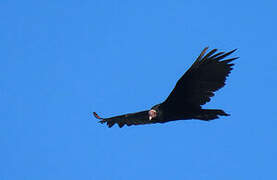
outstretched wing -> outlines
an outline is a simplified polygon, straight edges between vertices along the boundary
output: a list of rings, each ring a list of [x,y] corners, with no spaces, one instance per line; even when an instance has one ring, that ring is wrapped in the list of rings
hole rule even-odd
[[[175,87],[171,93],[165,101],[164,104],[176,105],[180,106],[184,105],[198,108],[202,105],[210,101],[210,97],[214,96],[214,92],[218,90],[224,86],[226,78],[232,69],[233,64],[229,63],[238,58],[223,59],[235,51],[236,49],[226,53],[222,52],[216,53],[217,49],[214,49],[205,55],[208,48],[205,48],[190,68],[178,81]]]
[[[100,119],[99,123],[105,123],[109,126],[107,127],[112,127],[113,125],[117,123],[120,128],[124,126],[125,125],[129,126],[133,125],[148,124],[154,123],[156,122],[152,121],[149,120],[148,111],[141,111],[141,112],[125,114],[126,115],[122,115],[109,118],[102,118],[94,112],[93,111],[94,116],[98,119]]]

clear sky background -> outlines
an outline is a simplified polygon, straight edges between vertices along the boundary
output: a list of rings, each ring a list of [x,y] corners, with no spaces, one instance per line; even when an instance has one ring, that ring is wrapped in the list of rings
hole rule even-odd
[[[276,130],[277,70],[277,20],[276,1],[243,1],[239,0],[227,1],[216,0],[210,1],[188,0],[144,0],[134,1],[126,0],[42,1],[2,0],[0,4],[0,109],[1,118],[0,133],[0,180],[77,180],[133,180],[152,179],[197,180],[242,180],[249,179],[254,180],[277,179],[277,134]],[[225,51],[239,48],[232,57],[239,56],[234,69],[227,81],[227,85],[221,89],[205,108],[221,108],[232,115],[211,122],[195,121],[181,121],[162,124],[126,127],[121,129],[116,126],[110,129],[98,123],[92,115],[93,110],[105,117],[147,109],[164,100],[172,90],[176,82],[189,67],[205,46]]]

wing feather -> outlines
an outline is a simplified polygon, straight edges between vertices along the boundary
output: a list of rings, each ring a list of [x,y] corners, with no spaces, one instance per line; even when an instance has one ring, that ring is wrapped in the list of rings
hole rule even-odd
[[[208,102],[209,102],[211,97],[214,96],[214,92],[218,90],[224,86],[226,78],[229,74],[232,69],[233,64],[228,64],[238,57],[222,60],[229,55],[236,51],[236,49],[226,53],[224,52],[215,53],[218,49],[213,49],[204,56],[207,49],[206,47],[193,64],[189,69],[178,81],[175,86],[173,90],[163,104],[166,105],[182,107],[189,107],[187,106],[198,108]]]
[[[111,127],[115,124],[119,124],[118,125],[120,128],[124,126],[125,125],[129,126],[134,125],[148,124],[155,123],[154,121],[149,121],[148,111],[140,111],[142,112],[132,113],[126,114],[118,116],[107,118],[102,118],[96,113],[95,112],[93,113],[95,117],[96,118],[100,120],[99,122],[101,123],[105,123],[109,126],[107,127]]]

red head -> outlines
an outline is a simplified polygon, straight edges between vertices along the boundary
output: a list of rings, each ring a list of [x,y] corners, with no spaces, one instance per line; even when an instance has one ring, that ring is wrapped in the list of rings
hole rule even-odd
[[[149,119],[151,122],[151,119],[155,118],[157,115],[157,111],[153,109],[150,109],[152,110],[148,111]]]

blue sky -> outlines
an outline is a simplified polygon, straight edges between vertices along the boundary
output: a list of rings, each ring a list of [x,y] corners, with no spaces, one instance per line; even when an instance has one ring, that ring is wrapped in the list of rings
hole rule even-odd
[[[0,112],[1,116],[0,137],[0,180],[33,180],[78,179],[91,180],[168,179],[219,180],[249,179],[256,180],[277,178],[276,109],[277,92],[276,77],[277,62],[276,45],[277,20],[276,1],[221,1],[177,0],[129,1],[125,0],[63,1],[35,1],[3,0],[0,4],[1,27],[0,32],[0,83]],[[239,57],[225,87],[221,89],[205,108],[221,108],[232,115],[211,122],[193,121],[183,121],[152,125],[120,128],[116,127],[110,129],[98,123],[92,116],[93,110],[105,117],[147,109],[164,100],[171,91],[178,79],[189,67],[205,46],[226,51],[239,48],[234,55]]]

